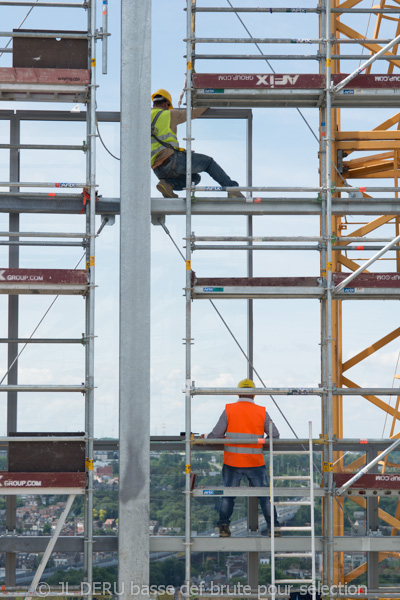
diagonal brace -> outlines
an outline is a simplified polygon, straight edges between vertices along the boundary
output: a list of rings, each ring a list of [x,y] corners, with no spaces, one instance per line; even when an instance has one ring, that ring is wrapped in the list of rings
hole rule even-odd
[[[356,271],[351,274],[344,280],[335,287],[333,291],[338,292],[344,288],[348,283],[354,279],[361,273],[364,271],[373,263],[394,246],[400,241],[400,235],[399,235],[383,248],[369,259],[365,264],[359,267]]]
[[[331,92],[338,92],[343,88],[353,79],[363,71],[370,65],[379,57],[395,45],[400,42],[400,35],[399,35],[375,54],[358,68],[349,75],[337,85],[332,87]]]
[[[30,594],[36,594],[36,589],[42,575],[52,552],[63,527],[76,496],[74,493],[69,496],[64,509],[57,523],[57,525],[52,536],[49,541],[46,549],[42,557],[42,559],[36,572],[29,589],[28,594],[24,600],[32,600],[32,596]]]
[[[356,474],[347,482],[336,491],[336,495],[341,495],[345,491],[363,475],[371,468],[376,464],[385,456],[395,449],[400,443],[400,438],[391,445],[383,451],[376,457],[372,461],[368,463]]]

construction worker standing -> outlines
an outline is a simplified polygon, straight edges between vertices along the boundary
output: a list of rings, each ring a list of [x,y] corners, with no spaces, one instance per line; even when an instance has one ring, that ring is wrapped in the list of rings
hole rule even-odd
[[[153,107],[151,111],[151,166],[160,181],[156,186],[163,196],[169,198],[174,198],[178,197],[173,190],[183,190],[186,186],[186,152],[180,149],[177,137],[177,126],[186,121],[186,109],[173,109],[171,94],[167,90],[159,89],[152,95]],[[209,156],[192,152],[192,184],[197,185],[201,178],[199,173],[206,172],[222,187],[237,187],[238,183],[232,180],[214,160]],[[205,112],[209,108],[193,108],[192,113],[192,119],[196,118]],[[245,197],[238,191],[228,192],[228,197]]]
[[[242,393],[236,403],[227,404],[212,432],[205,437],[210,438],[257,439],[264,437],[264,433],[269,434],[270,417],[265,408],[254,403],[254,395]],[[241,478],[246,477],[251,487],[268,487],[268,482],[264,458],[261,445],[224,444],[224,462],[222,471],[223,483],[225,487],[235,487],[240,486]],[[235,497],[223,496],[220,503],[220,518],[218,524],[221,537],[229,537],[231,534],[229,526],[234,507]],[[270,499],[266,496],[260,496],[259,502],[266,521],[268,533],[270,529]],[[254,382],[249,379],[244,379],[238,383],[238,388],[255,388]],[[272,422],[272,434],[274,438],[279,438],[279,433],[276,427]],[[279,527],[276,512],[274,511],[275,526]],[[277,531],[275,535],[281,535]]]

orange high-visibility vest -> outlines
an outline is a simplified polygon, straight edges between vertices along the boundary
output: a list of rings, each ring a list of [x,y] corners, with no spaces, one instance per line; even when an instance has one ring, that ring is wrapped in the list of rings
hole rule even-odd
[[[240,401],[238,402],[226,405],[226,410],[228,425],[226,432],[226,437],[237,439],[258,439],[264,437],[264,429],[266,408],[247,401]],[[264,457],[262,452],[263,446],[255,444],[248,444],[244,445],[236,444],[224,444],[224,464],[235,467],[255,467],[265,465]]]

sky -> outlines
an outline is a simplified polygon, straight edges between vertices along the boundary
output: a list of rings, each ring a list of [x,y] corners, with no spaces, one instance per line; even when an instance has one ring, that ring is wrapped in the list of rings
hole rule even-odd
[[[163,230],[152,226],[151,434],[178,435],[184,428],[184,363],[185,307],[184,297],[185,273],[184,262]],[[320,309],[318,300],[255,300],[254,364],[267,387],[317,387],[320,381]],[[118,436],[118,351],[119,217],[114,225],[105,227],[96,242],[96,264],[95,437]],[[260,186],[318,186],[318,145],[295,108],[254,109],[253,182]],[[247,373],[246,361],[207,299],[193,302],[193,379],[197,387],[234,387]],[[183,0],[152,0],[152,89],[167,88],[176,103],[184,86],[186,21]],[[18,423],[20,431],[76,431],[84,426],[83,398],[79,395],[20,393]],[[244,185],[246,173],[246,129],[243,121],[199,119],[193,123],[194,150],[213,156],[233,178]],[[81,347],[32,345],[22,352],[19,365],[20,383],[79,384],[84,380],[84,353]],[[343,303],[343,355],[345,360],[398,326],[397,302],[355,301]],[[21,181],[83,181],[85,170],[85,160],[80,152],[21,151]],[[306,436],[310,419],[315,437],[319,435],[321,415],[319,397],[275,397],[275,402],[263,396],[258,401],[266,407],[284,437],[294,437],[280,410],[300,438]],[[118,111],[120,79],[120,1],[109,1],[109,40],[108,75],[102,75],[98,67],[97,110]],[[320,260],[316,252],[288,252],[260,251],[254,255],[254,276],[318,276]],[[309,38],[318,36],[317,15],[286,14],[242,16],[253,36]],[[59,297],[36,333],[44,337],[80,337],[84,329],[84,301],[79,297]],[[344,397],[345,437],[382,437],[385,423],[385,415],[362,397]],[[364,386],[391,387],[400,351],[396,340],[349,372],[349,378]],[[220,251],[195,251],[191,265],[199,277],[246,275],[245,253]],[[23,123],[22,136],[24,143],[81,143],[85,135],[83,123]],[[254,218],[254,235],[319,235],[318,217],[264,217]],[[81,249],[21,248],[21,268],[74,268],[83,254]],[[85,29],[85,13],[79,9],[48,9],[35,7],[23,27],[46,29]],[[83,216],[22,215],[20,228],[25,231],[84,231]],[[193,217],[193,231],[198,235],[246,235],[246,217]],[[229,397],[194,397],[192,431],[202,433],[212,429]],[[197,36],[247,36],[235,15],[198,15]],[[97,144],[97,177],[102,197],[119,197],[119,163]],[[47,296],[21,296],[20,336],[29,336],[54,298]],[[218,300],[217,305],[241,345],[246,349],[246,301]],[[374,127],[395,111],[349,109],[342,112],[342,129],[366,130]],[[271,72],[265,61],[203,61],[197,63],[196,72]],[[317,61],[269,61],[277,73],[318,72]],[[17,27],[29,9],[25,7],[0,7],[4,32]],[[119,133],[117,124],[99,124],[104,143],[114,155],[119,156]],[[263,49],[270,54],[310,54],[316,49],[309,45],[267,45]],[[0,110],[25,109],[71,110],[71,104],[3,103]],[[184,250],[185,223],[183,217],[167,217],[167,226],[179,247]],[[0,150],[0,181],[7,181],[9,164],[7,150]],[[7,298],[0,298],[2,339],[7,336]],[[373,23],[365,15],[357,16],[358,30],[372,34]],[[315,109],[305,109],[303,113],[315,133],[318,128],[318,115]],[[238,52],[238,47],[202,46],[201,51],[219,53]],[[0,398],[0,435],[5,435],[5,396]],[[0,120],[0,143],[8,142],[8,122]],[[369,219],[349,217],[347,233]],[[394,263],[381,261],[375,270],[394,270]],[[1,265],[7,266],[7,247],[0,246]],[[10,54],[0,56],[0,67],[11,66]],[[250,45],[239,45],[242,54],[258,52]],[[379,233],[386,236],[394,235],[394,226],[386,226]],[[155,175],[151,175],[152,197],[158,197]],[[5,373],[6,351],[0,346],[1,365]],[[8,216],[0,215],[3,232],[8,230]],[[353,61],[342,70],[347,72],[359,65]],[[298,1],[285,0],[285,6],[298,6]],[[179,138],[185,137],[185,127],[180,125]],[[346,22],[354,25],[355,17],[347,17]],[[283,2],[271,1],[270,6],[281,6]],[[213,183],[206,175],[203,184]],[[259,3],[251,0],[246,5],[255,6]],[[200,7],[210,4],[199,0]],[[383,72],[382,64],[374,72]],[[229,6],[224,0],[217,5]],[[100,62],[101,48],[96,51]]]

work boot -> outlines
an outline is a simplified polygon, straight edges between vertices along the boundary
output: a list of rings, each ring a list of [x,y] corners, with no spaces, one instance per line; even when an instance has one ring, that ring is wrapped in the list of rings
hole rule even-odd
[[[219,537],[229,537],[231,536],[231,532],[229,526],[229,524],[223,524],[219,525]]]
[[[165,198],[178,198],[178,195],[174,194],[172,185],[167,182],[167,181],[163,179],[162,178],[156,186],[156,187],[161,193]]]
[[[274,530],[274,536],[275,538],[280,537],[282,537],[282,535],[281,531],[279,531],[275,529]],[[271,532],[269,529],[268,536],[269,537],[271,537]]]
[[[241,198],[245,199],[245,196],[240,191],[232,190],[233,191],[228,191],[228,198]]]

